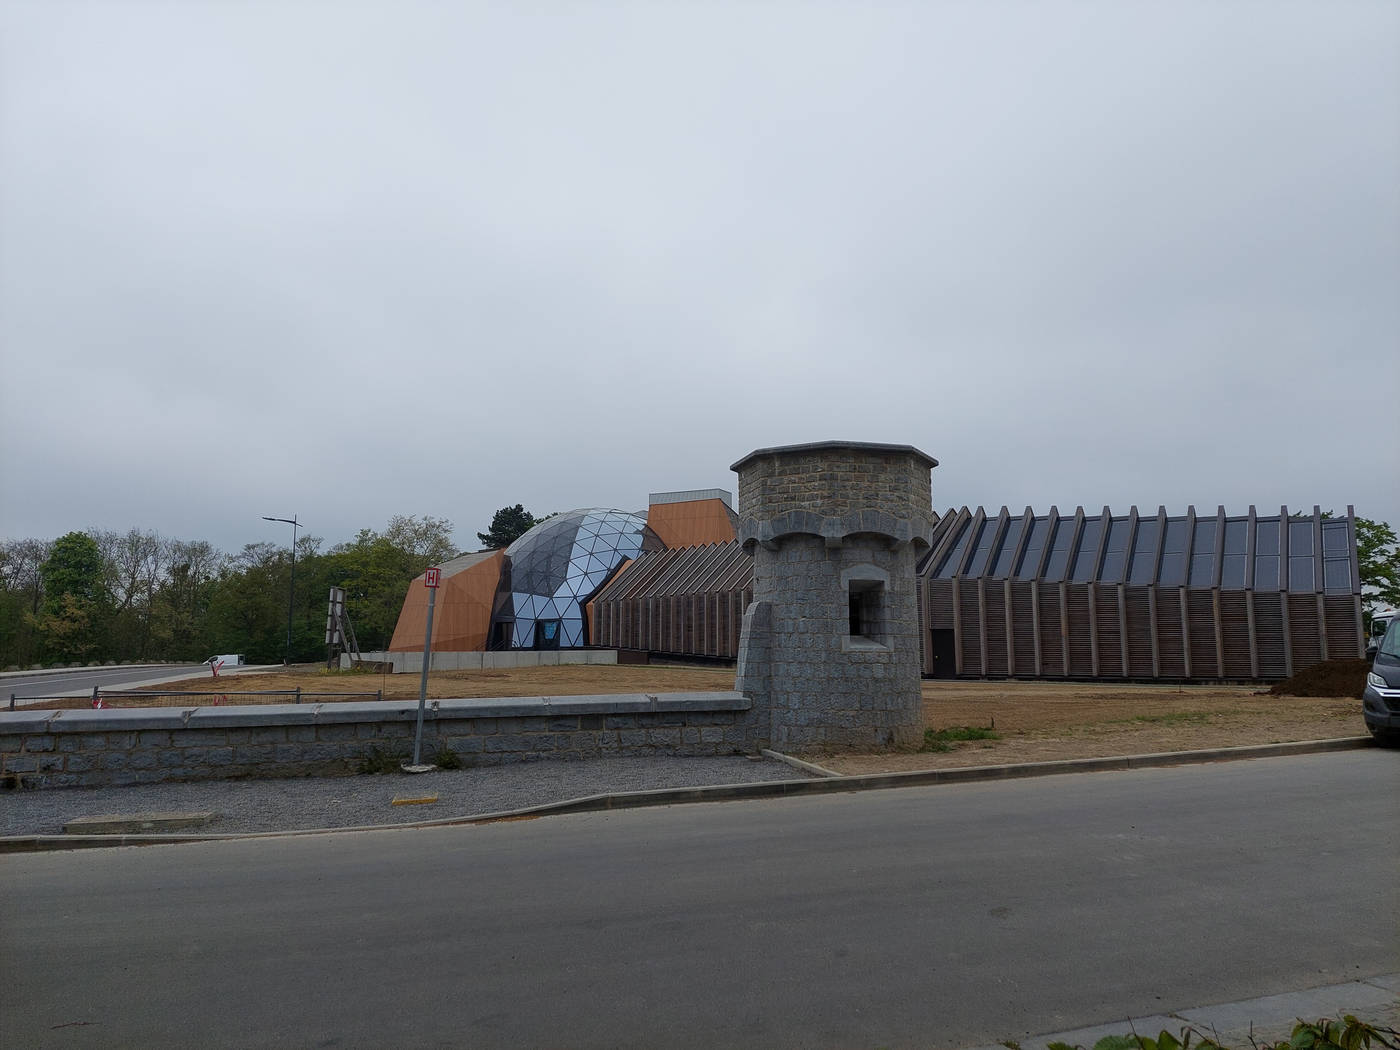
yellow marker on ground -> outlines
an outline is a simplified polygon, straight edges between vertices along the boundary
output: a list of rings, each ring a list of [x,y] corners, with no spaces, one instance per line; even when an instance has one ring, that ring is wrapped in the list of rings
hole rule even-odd
[[[417,797],[408,797],[398,796],[394,797],[391,804],[395,806],[406,805],[411,805],[428,804],[437,802],[439,798],[438,794],[433,794]]]

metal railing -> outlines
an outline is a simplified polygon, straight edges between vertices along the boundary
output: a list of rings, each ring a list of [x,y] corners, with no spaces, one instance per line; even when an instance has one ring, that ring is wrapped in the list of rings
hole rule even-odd
[[[213,698],[211,706],[218,706],[230,697],[251,696],[268,696],[293,697],[296,704],[302,703],[304,698],[318,699],[325,697],[355,697],[372,698],[377,701],[383,701],[383,689],[372,692],[317,692],[304,691],[299,687],[289,690],[235,691],[104,690],[94,686],[91,696],[91,707],[98,708],[117,706],[106,702],[112,698],[181,697],[186,696]],[[19,699],[15,693],[10,693],[9,710],[15,710],[17,698],[26,705],[47,700],[71,700],[77,698],[72,694],[65,696],[27,696]]]

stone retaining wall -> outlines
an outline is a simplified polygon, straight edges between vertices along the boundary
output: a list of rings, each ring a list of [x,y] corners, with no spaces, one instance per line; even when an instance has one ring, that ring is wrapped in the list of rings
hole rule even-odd
[[[431,655],[431,671],[442,671],[574,665],[615,665],[620,661],[616,649],[588,649],[562,650],[482,651],[434,651]],[[422,652],[361,652],[361,660],[391,662],[395,673],[422,673]],[[347,670],[351,665],[351,655],[341,653],[339,667]]]
[[[334,704],[0,712],[0,786],[48,787],[124,785],[162,781],[352,773],[372,753],[411,758],[417,711],[417,702],[359,702]],[[543,758],[567,759],[656,755],[709,756],[754,750],[747,718],[752,703],[738,692],[627,694],[554,698],[460,699],[431,701],[424,715],[423,756],[430,763],[443,747],[456,754],[464,766],[483,766]]]

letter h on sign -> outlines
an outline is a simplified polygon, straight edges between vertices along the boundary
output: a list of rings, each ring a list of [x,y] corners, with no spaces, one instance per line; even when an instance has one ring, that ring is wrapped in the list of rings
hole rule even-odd
[[[425,570],[424,579],[425,586],[430,589],[434,589],[439,586],[440,576],[440,569],[437,567],[432,567]]]

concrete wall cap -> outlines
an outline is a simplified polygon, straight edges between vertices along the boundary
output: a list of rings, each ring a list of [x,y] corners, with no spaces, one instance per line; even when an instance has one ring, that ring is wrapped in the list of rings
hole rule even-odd
[[[91,709],[63,710],[52,712],[45,731],[52,733],[71,733],[139,731],[152,730],[183,729],[194,708],[138,708],[120,709]]]
[[[27,734],[47,731],[49,722],[57,715],[54,711],[9,711],[0,713],[0,735]]]
[[[911,454],[925,461],[930,469],[939,466],[936,459],[912,445],[831,440],[761,448],[753,451],[731,465],[730,470],[737,472],[756,458],[767,456],[795,455],[810,452],[848,450],[887,454]]]
[[[0,734],[73,733],[124,731],[272,727],[277,726],[416,721],[417,700],[323,704],[222,706],[217,708],[159,708],[0,712]],[[558,697],[462,698],[429,701],[424,719],[568,716],[575,714],[625,714],[660,712],[746,711],[752,702],[737,690],[654,694],[612,694]]]

